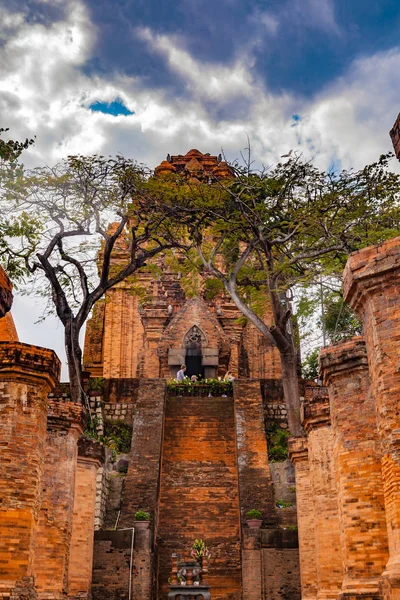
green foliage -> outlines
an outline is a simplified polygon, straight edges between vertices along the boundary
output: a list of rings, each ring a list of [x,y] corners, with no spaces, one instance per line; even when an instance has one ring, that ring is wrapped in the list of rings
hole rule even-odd
[[[332,343],[343,341],[357,335],[362,335],[362,323],[350,306],[344,303],[342,290],[331,291],[326,295],[324,300],[325,308],[325,325],[326,331]]]
[[[104,435],[99,435],[97,431],[100,422],[98,417],[88,418],[86,425],[86,428],[83,434],[88,437],[102,443],[112,451],[114,458],[120,453],[129,453],[131,444],[132,432],[132,427],[124,422],[122,421],[104,421]]]
[[[101,377],[90,377],[88,383],[88,388],[90,391],[94,391],[103,392],[104,390],[105,383],[105,379]]]
[[[206,279],[204,286],[204,298],[207,300],[211,300],[220,294],[224,292],[224,287],[222,282],[218,279],[210,277]]]
[[[282,509],[291,507],[293,504],[292,502],[281,499],[280,499],[276,501],[275,504],[277,507]]]
[[[294,524],[290,525],[286,525],[286,529],[290,531],[296,531],[298,530],[298,526]]]
[[[203,380],[201,379],[195,382],[191,382],[187,376],[181,383],[175,379],[167,382],[167,388],[170,396],[202,396],[210,394],[214,397],[219,397],[223,395],[231,396],[233,391],[233,382],[229,381],[225,381],[218,379],[207,379]]]
[[[0,160],[2,160],[12,164],[16,162],[22,153],[24,149],[26,149],[30,146],[35,143],[34,139],[27,139],[23,142],[19,142],[11,139],[7,141],[0,138]],[[8,128],[0,128],[0,136],[10,130]]]
[[[114,444],[115,448],[118,453],[129,453],[131,445],[132,433],[132,427],[123,421],[114,421],[106,420],[104,424],[104,436],[108,443],[109,444]]]
[[[290,436],[289,430],[281,428],[277,422],[271,422],[266,428],[268,452],[268,457],[271,462],[282,462],[288,458],[288,439]]]
[[[208,548],[205,543],[202,539],[195,539],[191,549],[191,555],[195,560],[200,562],[200,561],[202,557],[206,557],[208,560],[211,556],[211,554]]]
[[[252,510],[247,511],[245,516],[246,516],[247,519],[262,519],[262,513],[260,510],[254,509],[250,509]]]
[[[320,347],[316,348],[307,355],[305,359],[302,363],[302,375],[304,379],[314,379],[318,377],[318,359],[320,351]]]
[[[149,521],[150,519],[150,513],[147,512],[143,510],[139,510],[135,513],[134,517],[136,521]]]

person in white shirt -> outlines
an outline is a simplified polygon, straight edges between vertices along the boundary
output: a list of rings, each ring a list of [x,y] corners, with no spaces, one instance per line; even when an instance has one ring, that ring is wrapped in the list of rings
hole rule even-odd
[[[181,367],[179,371],[178,370],[177,375],[176,377],[177,381],[181,382],[185,379],[185,375],[186,367],[185,365],[181,365]]]

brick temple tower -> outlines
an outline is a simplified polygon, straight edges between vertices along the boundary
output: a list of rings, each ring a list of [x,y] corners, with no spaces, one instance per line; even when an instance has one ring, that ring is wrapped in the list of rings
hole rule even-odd
[[[209,299],[203,294],[195,298],[187,299],[180,283],[181,274],[174,272],[162,257],[156,261],[162,275],[155,277],[151,273],[140,275],[140,284],[146,291],[145,297],[150,299],[143,303],[133,292],[131,283],[124,282],[107,293],[104,301],[97,304],[92,320],[88,323],[85,345],[85,367],[92,375],[112,379],[174,377],[181,364],[187,363],[188,375],[201,374],[206,377],[223,376],[229,368],[236,377],[280,378],[280,363],[278,351],[250,324],[244,325],[237,322],[241,314],[226,294],[220,294]],[[203,154],[197,150],[191,150],[184,156],[170,156],[155,169],[156,176],[173,175],[185,176],[191,181],[205,181],[232,177],[232,170],[220,157]],[[120,256],[122,262],[128,249],[121,249]]]
[[[127,565],[130,549],[129,529],[133,526],[135,513],[140,507],[151,514],[151,530],[135,532],[133,560],[132,600],[160,600],[167,597],[172,553],[187,556],[194,538],[203,538],[213,553],[209,577],[213,600],[259,600],[264,589],[276,600],[299,598],[299,570],[294,506],[280,514],[275,505],[273,477],[268,460],[265,420],[268,411],[282,411],[282,425],[287,427],[285,410],[282,406],[281,375],[279,353],[250,323],[244,323],[240,313],[226,294],[219,292],[211,299],[206,292],[187,298],[179,274],[169,266],[166,255],[156,259],[159,275],[144,273],[139,276],[145,302],[136,294],[128,281],[107,292],[104,301],[97,304],[86,331],[84,364],[91,377],[102,377],[106,381],[104,418],[126,418],[132,425],[132,443],[127,471],[115,484],[118,488],[113,510],[109,500],[104,523],[118,526],[115,532],[100,531],[96,533],[94,553],[93,600],[105,598],[124,598],[129,582]],[[170,156],[155,169],[155,177],[184,177],[193,183],[234,177],[231,168],[219,157],[191,150],[186,155]],[[198,398],[172,395],[165,382],[174,378],[182,363],[187,365],[187,375],[201,375],[206,378],[222,377],[229,369],[235,377],[234,394],[209,394],[206,389]],[[245,524],[245,511],[258,507],[263,513],[267,528],[253,533]],[[288,461],[278,478],[286,494],[293,483],[293,469]],[[293,524],[283,540],[285,522]],[[120,256],[123,261],[127,249],[121,248]]]

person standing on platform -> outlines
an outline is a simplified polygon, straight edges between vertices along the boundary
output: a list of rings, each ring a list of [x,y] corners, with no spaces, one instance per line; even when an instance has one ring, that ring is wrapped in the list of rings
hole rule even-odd
[[[176,378],[178,382],[183,382],[185,378],[186,365],[181,365],[181,367],[177,374]]]

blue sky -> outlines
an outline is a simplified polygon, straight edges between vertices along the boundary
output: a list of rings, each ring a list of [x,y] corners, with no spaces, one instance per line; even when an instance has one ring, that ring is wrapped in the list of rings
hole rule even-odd
[[[271,165],[292,148],[301,152],[321,167],[358,168],[392,148],[388,134],[400,109],[400,2],[396,0],[211,0],[28,0],[0,0],[0,104],[1,126],[10,128],[11,135],[19,139],[36,135],[36,144],[23,155],[27,166],[53,164],[71,153],[124,154],[154,167],[169,154],[186,153],[191,147],[217,154],[223,150],[230,161],[238,158],[250,139],[255,164]],[[33,306],[27,299],[19,299],[15,309],[26,337],[22,340],[49,346],[49,334],[44,331],[43,338],[26,324],[27,314],[32,322]]]
[[[154,166],[168,153],[184,152],[192,146],[219,154],[222,149],[234,160],[250,137],[256,161],[269,164],[293,146],[322,165],[360,166],[390,148],[388,133],[400,107],[399,59],[400,35],[400,3],[396,0],[365,2],[358,0],[121,0],[111,2],[104,0],[3,0],[0,16],[3,25],[0,37],[0,112],[15,136],[36,135],[37,142],[25,159],[30,163],[54,162],[71,152],[122,152]]]

